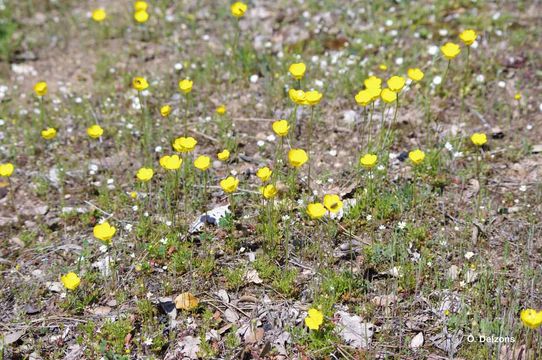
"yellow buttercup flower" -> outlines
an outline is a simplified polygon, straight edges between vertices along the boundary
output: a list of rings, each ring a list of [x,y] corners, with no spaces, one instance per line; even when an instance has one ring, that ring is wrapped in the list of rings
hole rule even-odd
[[[423,162],[425,158],[425,154],[422,150],[418,149],[409,152],[409,158],[411,162],[415,165],[417,165]]]
[[[290,149],[288,153],[288,159],[291,166],[297,168],[301,166],[307,162],[308,160],[308,156],[306,152],[302,149]]]
[[[326,194],[323,199],[323,203],[326,209],[333,213],[337,213],[338,212],[342,209],[343,205],[343,203],[338,195],[334,194]]]
[[[382,83],[382,79],[379,78],[375,76],[370,76],[370,77],[364,80],[364,84],[367,89],[376,88],[381,88]]]
[[[192,90],[193,85],[193,81],[192,81],[188,79],[184,79],[179,82],[179,88],[183,93],[187,94],[191,92]]]
[[[232,4],[230,9],[233,16],[237,18],[243,17],[248,8],[246,4],[242,2],[234,2],[236,3]]]
[[[440,48],[441,51],[444,56],[447,60],[451,60],[455,58],[461,51],[460,47],[456,44],[451,42],[448,42]]]
[[[309,216],[312,219],[317,220],[323,217],[326,213],[326,209],[322,203],[311,203],[307,205],[306,212]]]
[[[423,79],[424,75],[423,71],[421,69],[417,68],[409,68],[407,72],[408,77],[413,81],[416,82],[418,82]]]
[[[154,172],[152,168],[141,167],[138,171],[137,170],[136,176],[140,181],[145,182],[150,181],[152,178],[154,174]]]
[[[300,90],[290,89],[288,93],[291,100],[295,103],[299,105],[303,105],[305,102],[305,92],[302,90]]]
[[[289,129],[290,128],[289,124],[287,120],[278,120],[273,122],[272,127],[272,128],[276,135],[283,137],[288,135]]]
[[[356,103],[361,106],[365,107],[372,103],[373,99],[373,97],[371,93],[368,89],[363,90],[359,91],[355,97]]]
[[[175,154],[170,156],[166,155],[161,157],[159,161],[161,167],[167,170],[175,170],[179,169],[182,163],[182,159],[177,155]]]
[[[402,90],[405,84],[405,78],[401,76],[392,76],[391,78],[387,80],[387,84],[390,90],[396,92],[398,92]]]
[[[381,97],[384,102],[389,104],[395,102],[397,98],[397,93],[393,91],[388,88],[384,88],[381,92]]]
[[[382,64],[379,65],[379,69],[383,71],[386,71],[388,69],[387,65],[382,63]]]
[[[135,21],[139,23],[143,23],[147,22],[149,18],[149,14],[147,11],[143,10],[139,10],[134,12],[134,17]]]
[[[470,46],[473,44],[477,37],[477,33],[473,30],[472,29],[468,29],[468,30],[463,31],[459,36],[466,46]]]
[[[229,160],[230,156],[230,151],[226,149],[225,149],[217,154],[217,158],[221,161],[225,161]]]
[[[148,5],[147,2],[143,1],[136,1],[134,4],[134,11],[145,11],[148,9]]]
[[[160,109],[160,113],[162,117],[168,117],[172,110],[172,107],[169,105],[163,105]]]
[[[372,88],[368,88],[367,90],[371,96],[372,100],[374,101],[380,97],[382,91],[380,87],[370,87]]]
[[[376,164],[378,159],[377,155],[368,153],[370,154],[365,154],[364,156],[360,158],[360,165],[367,169],[372,169]]]
[[[41,135],[43,139],[48,140],[54,139],[56,137],[57,133],[56,129],[55,129],[51,127],[41,131]]]
[[[323,96],[323,94],[315,90],[313,90],[311,91],[305,92],[305,102],[304,104],[312,106],[319,104]]]
[[[198,169],[202,171],[205,171],[210,167],[211,161],[210,157],[203,155],[201,155],[194,160],[194,166]]]
[[[266,166],[257,170],[256,175],[262,182],[264,182],[268,181],[272,174],[272,171]]]
[[[542,311],[537,311],[533,309],[527,308],[529,309],[525,309],[520,312],[520,318],[524,325],[532,329],[536,329],[542,325]]]
[[[232,176],[230,176],[220,181],[220,185],[224,192],[229,193],[234,193],[237,188],[239,183],[238,179]]]
[[[289,70],[290,74],[297,80],[298,80],[302,79],[306,71],[306,65],[303,63],[295,63],[291,65],[290,64]]]
[[[474,133],[470,138],[472,143],[477,146],[480,147],[487,143],[487,137],[485,133]]]
[[[95,124],[87,128],[87,135],[92,138],[95,139],[96,139],[100,138],[103,134],[104,130],[103,129],[100,125]]]
[[[175,139],[172,145],[176,152],[185,153],[193,151],[195,147],[197,144],[197,140],[192,137],[180,137]]]
[[[98,239],[108,244],[111,243],[111,240],[113,236],[114,236],[116,232],[116,228],[112,226],[107,222],[103,222],[103,223],[95,225],[93,229],[93,235]]]
[[[514,99],[518,101],[521,100],[522,96],[521,93],[517,92],[519,93],[517,93],[514,95]]]
[[[219,115],[224,115],[226,113],[226,109],[227,110],[225,105],[219,105],[216,109],[216,113]]]
[[[65,288],[72,291],[77,289],[79,286],[81,281],[78,275],[73,272],[70,272],[66,274],[61,276],[61,281]]]
[[[305,317],[304,321],[306,326],[311,330],[318,330],[321,325],[322,325],[323,321],[323,313],[315,308],[310,308],[312,309],[309,309],[307,317]]]
[[[142,77],[134,77],[132,83],[133,88],[137,90],[138,91],[142,91],[148,88],[149,86],[149,85],[146,79]]]
[[[278,191],[274,184],[269,184],[265,186],[264,185],[261,189],[261,192],[264,198],[267,199],[271,199],[275,197],[277,195]]]
[[[106,11],[102,8],[98,8],[93,11],[91,16],[93,21],[97,22],[101,22],[105,20],[107,16],[107,15]]]
[[[132,199],[136,199],[138,195],[136,191],[131,191],[133,192],[129,192],[131,193],[129,194]]]
[[[38,97],[41,97],[47,94],[48,88],[47,83],[43,81],[39,81],[41,82],[37,82],[34,86],[34,91]]]
[[[14,165],[10,163],[3,163],[5,164],[0,164],[0,177],[11,177],[12,174],[14,170]]]

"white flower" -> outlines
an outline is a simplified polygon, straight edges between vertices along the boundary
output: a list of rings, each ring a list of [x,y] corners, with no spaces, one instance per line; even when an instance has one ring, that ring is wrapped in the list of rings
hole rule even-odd
[[[145,345],[147,346],[151,346],[153,343],[153,339],[151,338],[147,338],[144,342]]]
[[[366,220],[369,221],[373,220],[372,219],[372,215],[370,214],[366,216]]]
[[[428,53],[433,56],[437,54],[439,50],[438,46],[434,45],[430,45],[428,48]]]
[[[470,252],[465,253],[464,258],[465,256],[465,259],[469,260],[476,254],[473,252],[468,251]]]
[[[128,232],[130,232],[132,230],[133,226],[132,224],[126,224],[124,227],[124,229]]]
[[[397,226],[398,226],[398,229],[403,230],[405,229],[407,225],[406,222],[402,221],[400,221]]]
[[[442,77],[440,76],[436,76],[432,79],[434,80],[432,81],[434,85],[438,85],[441,84],[442,80]]]
[[[383,225],[380,225],[378,229],[381,230],[385,230],[386,228],[386,226],[382,224]]]
[[[100,252],[104,253],[107,252],[108,248],[107,245],[101,245],[99,248]]]
[[[521,185],[519,189],[521,192],[525,192],[527,190],[527,186],[525,185]]]
[[[483,83],[485,79],[484,75],[480,74],[476,76],[476,81],[480,83]]]
[[[452,152],[453,150],[453,145],[451,143],[447,142],[446,141],[445,147],[448,151]]]
[[[250,77],[250,81],[251,83],[255,83],[259,80],[259,76],[256,74],[255,74]]]

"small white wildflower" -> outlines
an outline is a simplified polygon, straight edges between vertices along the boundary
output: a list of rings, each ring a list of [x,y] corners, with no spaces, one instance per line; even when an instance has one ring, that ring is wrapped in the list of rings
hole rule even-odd
[[[135,212],[139,211],[138,210],[138,206],[137,205],[133,205],[135,206],[132,206],[132,210]]]
[[[480,74],[476,76],[476,81],[480,83],[483,83],[485,80],[485,78],[483,74]]]
[[[262,140],[258,140],[260,141],[257,141],[257,146],[259,147],[263,147],[265,144],[266,143]]]
[[[259,80],[259,76],[256,74],[255,74],[250,77],[250,81],[251,83],[255,83]]]
[[[144,341],[144,345],[149,346],[151,346],[153,344],[153,340],[152,338],[148,338]]]
[[[126,224],[124,227],[124,229],[128,232],[130,232],[132,230],[133,226],[132,224]]]
[[[434,85],[438,85],[442,83],[442,77],[440,76],[436,76],[432,79],[434,80],[432,81]]]
[[[107,252],[108,248],[107,245],[102,245],[99,247],[99,251],[102,253],[103,253]]]
[[[381,225],[377,228],[380,230],[385,230],[386,228],[386,226],[382,224],[383,225]]]
[[[437,54],[439,50],[439,47],[435,45],[431,45],[429,46],[427,52],[428,50],[429,55],[433,56]]]
[[[527,186],[525,185],[521,185],[519,189],[521,192],[525,192],[527,190]]]
[[[162,152],[163,149],[162,146],[156,146],[155,148],[155,152],[158,153]]]
[[[475,254],[476,253],[470,251],[466,253],[465,253],[464,257],[466,258],[464,259],[470,260]]]
[[[402,65],[404,61],[405,60],[401,57],[395,59],[395,64],[398,65]]]
[[[372,215],[370,214],[366,216],[366,220],[369,221],[373,220],[372,219]]]
[[[398,226],[398,229],[403,230],[405,229],[407,225],[406,222],[402,221],[400,221],[397,226]]]
[[[381,164],[377,166],[377,170],[379,171],[383,171],[385,170],[385,166]]]
[[[500,88],[504,88],[506,87],[506,83],[504,81],[500,81],[499,80],[498,85]]]
[[[272,134],[266,137],[267,141],[272,142],[274,142],[276,139],[275,135]]]

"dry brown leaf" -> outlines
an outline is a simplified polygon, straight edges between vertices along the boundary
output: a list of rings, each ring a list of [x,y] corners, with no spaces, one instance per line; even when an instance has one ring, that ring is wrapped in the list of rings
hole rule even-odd
[[[174,301],[177,309],[186,310],[188,311],[193,309],[197,307],[199,303],[199,301],[194,295],[189,292],[184,292],[177,296]]]

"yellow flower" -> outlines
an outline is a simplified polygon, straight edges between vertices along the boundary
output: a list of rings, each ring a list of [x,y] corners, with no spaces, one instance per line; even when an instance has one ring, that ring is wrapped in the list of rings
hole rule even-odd
[[[107,222],[103,222],[103,223],[95,225],[93,229],[93,235],[98,239],[108,244],[111,243],[111,240],[113,236],[114,236],[116,232],[116,228],[112,226]]]
[[[149,85],[146,79],[142,77],[135,77],[132,82],[132,87],[138,91],[142,91],[148,88],[149,86]]]
[[[0,164],[0,177],[10,177],[12,174],[14,170],[14,165],[10,163],[3,163],[5,164]]]
[[[92,13],[92,19],[96,22],[101,22],[105,20],[107,16],[107,15],[106,11],[102,8],[97,8],[99,9],[95,9]]]
[[[365,107],[369,105],[373,100],[373,98],[371,92],[367,89],[359,91],[355,97],[355,99],[358,105]]]
[[[137,170],[136,176],[140,181],[145,182],[151,180],[154,174],[154,172],[152,168],[141,167],[138,171]]]
[[[360,158],[360,165],[367,169],[371,169],[376,165],[377,161],[378,160],[377,155],[368,153],[370,154],[365,154],[364,156]]]
[[[268,185],[261,187],[261,192],[264,198],[266,199],[270,199],[274,198],[277,195],[278,191],[274,184],[268,184]]]
[[[289,129],[290,128],[289,124],[287,120],[278,120],[274,122],[273,121],[272,128],[276,135],[283,137],[288,135]]]
[[[202,171],[205,171],[210,167],[211,161],[210,157],[203,155],[201,155],[194,160],[194,166],[198,169]]]
[[[405,79],[401,76],[392,76],[391,78],[387,80],[387,84],[390,90],[396,92],[398,92],[402,90],[405,84]]]
[[[163,105],[160,109],[160,113],[162,117],[167,117],[171,113],[172,109],[170,105]]]
[[[239,18],[243,16],[247,10],[247,6],[245,3],[241,2],[235,2],[235,3],[231,5],[231,13],[234,17]]]
[[[519,92],[515,94],[514,97],[515,100],[519,101],[522,97],[521,92],[520,94]]]
[[[386,71],[388,69],[387,65],[382,63],[382,64],[379,65],[379,69],[383,71]]]
[[[487,141],[487,137],[485,133],[474,133],[470,138],[473,144],[479,147],[483,146]]]
[[[451,60],[455,58],[461,51],[460,47],[456,44],[451,42],[448,42],[440,48],[441,51],[444,56],[447,60]]]
[[[48,140],[54,139],[56,136],[57,132],[55,128],[50,127],[41,131],[41,135],[43,139]]]
[[[373,101],[379,98],[382,90],[381,89],[380,87],[372,87],[367,89],[369,93],[370,94]]]
[[[188,79],[184,79],[179,82],[179,88],[183,93],[187,94],[191,92],[192,90],[193,85],[193,81],[192,81]]]
[[[229,193],[233,193],[237,188],[239,183],[238,179],[232,176],[230,176],[220,181],[220,185],[224,192]]]
[[[143,1],[136,1],[134,4],[134,11],[146,11],[148,7],[148,6],[147,2]]]
[[[65,288],[69,290],[76,290],[79,286],[81,281],[77,274],[74,273],[74,272],[70,272],[66,274],[61,276],[61,281]]]
[[[364,84],[367,89],[376,88],[381,88],[382,81],[383,80],[375,76],[370,76],[370,77],[364,80]]]
[[[170,156],[166,155],[161,157],[159,161],[161,167],[167,170],[175,170],[179,169],[182,163],[182,159],[177,155],[175,154]]]
[[[132,199],[136,199],[138,195],[137,192],[133,191],[131,192],[129,193],[131,194],[129,194]]]
[[[299,105],[303,105],[305,102],[305,92],[302,90],[300,90],[290,89],[288,93],[291,100],[295,103]]]
[[[409,152],[409,158],[414,165],[417,165],[423,162],[425,158],[425,154],[422,150],[418,149]]]
[[[271,170],[266,166],[257,170],[256,175],[262,182],[266,182],[270,178],[272,174],[272,170]]]
[[[326,209],[322,203],[311,203],[307,205],[306,212],[309,216],[312,219],[316,220],[322,218],[326,213]]]
[[[528,308],[530,309],[525,309],[520,312],[520,318],[524,325],[534,330],[542,325],[542,311],[538,311]]]
[[[225,105],[219,105],[216,109],[216,113],[219,115],[224,115],[226,113],[226,109]]]
[[[193,151],[194,149],[197,144],[197,140],[196,140],[192,137],[180,137],[175,139],[172,145],[176,152],[185,153]]]
[[[322,312],[314,308],[310,308],[312,309],[309,309],[308,314],[304,321],[306,326],[311,330],[318,330],[321,325],[323,322],[323,316]]]
[[[34,86],[34,91],[38,97],[42,97],[42,96],[46,95],[48,90],[47,83],[43,81],[39,82],[37,82]]]
[[[92,138],[95,139],[96,139],[100,138],[103,134],[104,130],[103,129],[100,125],[95,124],[87,128],[87,135]]]
[[[388,88],[384,88],[381,93],[381,97],[384,102],[389,104],[395,102],[397,98],[397,93],[393,91]]]
[[[221,161],[227,161],[230,157],[230,151],[226,149],[225,149],[217,154],[217,158]]]
[[[477,33],[473,30],[471,29],[463,31],[459,36],[460,38],[464,43],[465,45],[470,46],[473,44],[477,37]]]
[[[421,69],[417,68],[409,68],[407,72],[408,77],[412,80],[412,81],[417,82],[423,79],[424,75],[424,74]]]
[[[339,196],[335,194],[326,194],[323,199],[323,203],[327,210],[328,210],[333,213],[337,213],[338,212],[342,209],[343,205],[343,204]]]
[[[149,18],[149,14],[144,10],[139,10],[134,12],[134,17],[135,21],[139,23],[143,23],[147,22]]]
[[[291,166],[297,168],[301,166],[308,161],[308,156],[306,152],[302,149],[290,149],[288,155],[288,159]]]
[[[305,104],[308,105],[313,106],[319,104],[323,96],[323,94],[315,90],[311,91],[305,92]]]
[[[295,63],[291,65],[290,64],[289,70],[290,74],[297,80],[298,80],[302,79],[306,71],[306,65],[303,63]]]

